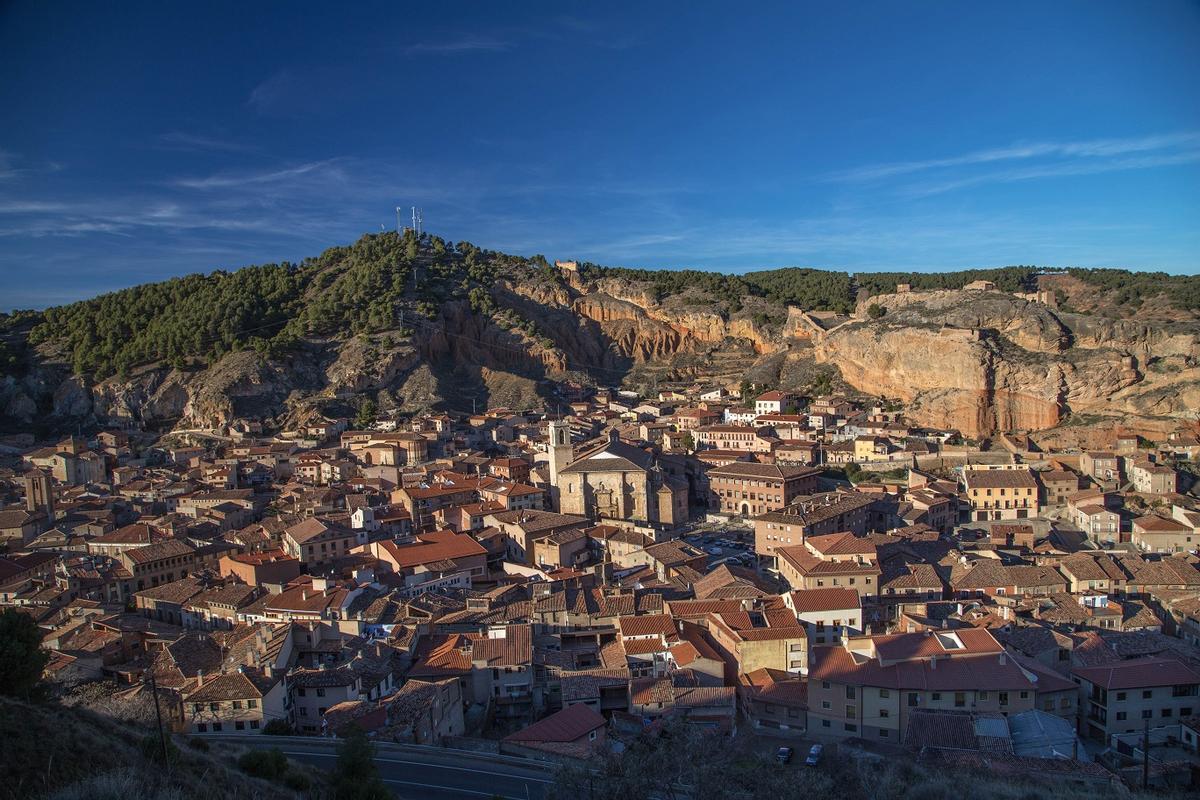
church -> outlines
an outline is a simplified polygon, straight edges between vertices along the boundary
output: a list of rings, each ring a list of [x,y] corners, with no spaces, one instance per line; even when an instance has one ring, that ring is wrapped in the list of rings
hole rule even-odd
[[[606,441],[575,456],[571,443],[568,423],[556,421],[550,424],[549,463],[550,478],[558,512],[565,514],[583,515],[600,522],[622,522],[660,529],[671,529],[689,519],[687,482],[664,471],[653,453],[622,441],[615,430],[610,430]]]

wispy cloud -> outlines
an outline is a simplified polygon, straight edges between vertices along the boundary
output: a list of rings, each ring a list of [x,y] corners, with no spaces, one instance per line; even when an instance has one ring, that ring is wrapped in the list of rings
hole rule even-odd
[[[174,181],[173,185],[183,188],[204,190],[211,189],[224,189],[285,182],[304,176],[320,173],[324,176],[340,179],[344,176],[338,165],[338,159],[320,160],[286,168],[235,173],[223,172],[200,178],[185,178]]]
[[[411,44],[404,47],[403,52],[409,55],[447,55],[474,52],[500,52],[509,50],[516,46],[512,39],[493,36],[479,35],[473,35],[449,39],[424,41]]]
[[[269,115],[278,113],[286,107],[295,93],[297,83],[292,73],[286,70],[282,70],[272,75],[253,88],[247,100],[246,104],[259,114]]]
[[[835,173],[829,176],[834,181],[874,181],[903,175],[957,167],[966,167],[1035,159],[1061,160],[1110,158],[1132,154],[1200,146],[1200,132],[1193,131],[1128,138],[1115,138],[1065,142],[1034,142],[1016,143],[1003,147],[978,150],[955,156],[933,159],[875,164]]]
[[[157,145],[160,149],[195,152],[235,152],[240,153],[251,152],[257,148],[242,143],[227,139],[179,131],[172,131],[158,136]]]
[[[20,172],[14,167],[15,157],[12,153],[4,150],[0,150],[0,180],[8,180],[17,176]]]
[[[1200,162],[1200,149],[1179,152],[1095,161],[1080,161],[1010,169],[990,172],[958,179],[914,185],[905,188],[902,193],[914,197],[930,196],[976,185],[990,183],[1009,183],[1046,178],[1080,176],[1110,172],[1146,169]]]

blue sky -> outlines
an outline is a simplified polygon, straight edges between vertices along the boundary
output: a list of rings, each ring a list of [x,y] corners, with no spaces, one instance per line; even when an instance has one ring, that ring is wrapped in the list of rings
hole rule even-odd
[[[740,270],[798,265],[845,269],[931,270],[1013,264],[1112,266],[1194,273],[1200,269],[1200,9],[1197,2],[759,3],[752,15],[727,2],[649,3],[62,3],[40,0],[0,6],[0,108],[0,308],[40,307],[171,275],[300,258],[395,222],[394,206],[422,205],[428,231],[495,249],[632,266]]]

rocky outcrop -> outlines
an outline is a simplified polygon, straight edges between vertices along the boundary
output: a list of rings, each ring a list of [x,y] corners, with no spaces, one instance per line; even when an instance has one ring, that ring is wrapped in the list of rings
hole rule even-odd
[[[817,384],[903,400],[914,421],[982,437],[1003,430],[1043,430],[1060,424],[1072,414],[1116,415],[1130,422],[1185,419],[1200,406],[1200,333],[1189,323],[1153,323],[1060,313],[1042,304],[994,291],[938,291],[877,296],[860,305],[855,319],[782,308],[759,297],[744,298],[743,308],[729,317],[687,293],[662,300],[646,285],[614,280],[560,282],[542,278],[498,281],[490,290],[495,309],[482,314],[465,301],[445,302],[434,319],[414,322],[410,338],[398,332],[307,340],[285,358],[272,360],[252,351],[233,352],[207,368],[179,370],[157,364],[93,385],[75,376],[50,352],[23,378],[0,381],[0,413],[24,427],[39,419],[64,423],[125,420],[184,428],[219,428],[238,418],[291,420],[329,405],[344,411],[357,396],[372,396],[380,407],[419,410],[444,404],[467,409],[478,403],[519,407],[537,404],[547,381],[584,373],[599,383],[697,381],[735,385],[746,379],[800,389]],[[871,302],[884,308],[881,318],[867,318]]]
[[[882,318],[843,326],[815,339],[814,354],[818,361],[837,366],[846,381],[862,391],[901,399],[917,423],[956,428],[969,436],[985,436],[1003,430],[1038,430],[1056,426],[1070,414],[1187,418],[1200,398],[1200,371],[1196,366],[1196,334],[1127,322],[1062,319],[1047,307],[996,292],[960,292],[906,293],[871,299],[887,309]],[[1166,358],[1172,359],[1171,369],[1151,369],[1145,365]]]

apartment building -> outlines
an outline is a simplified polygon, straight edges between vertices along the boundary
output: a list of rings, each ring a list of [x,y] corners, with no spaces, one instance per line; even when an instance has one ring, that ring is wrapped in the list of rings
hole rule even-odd
[[[1042,486],[1042,501],[1045,506],[1059,506],[1065,503],[1069,497],[1079,491],[1079,475],[1069,470],[1047,470],[1035,473]]]
[[[764,437],[757,428],[739,425],[713,425],[700,428],[694,433],[694,439],[698,447],[744,452],[766,453],[771,451],[772,445],[771,441]]]
[[[815,490],[820,470],[811,467],[739,462],[733,462],[721,467],[710,469],[707,474],[710,490],[710,509],[724,513],[747,516],[781,510],[798,498]]]
[[[803,675],[808,665],[808,644],[807,631],[799,622],[795,614],[778,598],[771,598],[742,611],[709,614],[705,623],[714,645],[729,666],[729,675],[745,674],[763,668]]]
[[[200,673],[193,684],[181,692],[184,723],[191,733],[220,733],[229,734],[258,732],[272,720],[288,720],[290,706],[287,685],[281,675],[268,666],[261,668],[243,667],[235,671],[207,677]]]
[[[193,569],[195,548],[180,540],[172,539],[138,548],[122,551],[116,557],[132,575],[132,587],[137,591],[171,582],[188,576]]]
[[[1096,741],[1107,741],[1112,734],[1139,732],[1148,722],[1151,728],[1171,724],[1200,710],[1200,673],[1176,659],[1152,657],[1128,660],[1101,666],[1072,668],[1071,677],[1079,686],[1080,733]]]
[[[1131,540],[1141,551],[1160,553],[1191,552],[1200,546],[1200,536],[1196,535],[1194,528],[1175,519],[1151,515],[1147,515],[1133,519]]]
[[[873,600],[878,597],[880,578],[882,574],[875,545],[863,538],[844,531],[843,533],[806,537],[803,544],[784,547],[777,550],[779,572],[793,590],[805,590],[829,588],[848,588],[858,594],[861,599]]]
[[[1029,469],[967,469],[962,475],[973,520],[999,520],[1032,518],[1038,516],[1040,507],[1038,482]]]
[[[1174,468],[1144,459],[1138,459],[1129,464],[1128,475],[1132,483],[1135,492],[1146,494],[1171,494],[1178,491],[1178,475]]]
[[[837,644],[843,636],[852,637],[861,636],[864,632],[860,595],[851,588],[824,588],[791,591],[783,596],[785,604],[796,615],[797,619],[806,629],[811,647]]]
[[[966,628],[946,631],[928,631],[851,639],[840,645],[813,648],[809,672],[809,735],[834,739],[857,738],[899,744],[914,709],[940,709],[1013,714],[1036,708],[1037,685],[1032,675],[1021,667],[985,629]]]
[[[1120,465],[1120,456],[1114,453],[1105,451],[1083,452],[1080,457],[1080,469],[1083,474],[1103,484],[1115,483],[1120,481],[1121,476]]]
[[[847,531],[861,536],[867,532],[870,508],[875,501],[866,494],[831,492],[798,498],[785,508],[760,515],[754,519],[755,551],[764,566],[777,567],[777,549],[803,543],[805,537]]]
[[[285,553],[299,560],[302,567],[306,572],[313,573],[330,567],[336,559],[347,556],[352,548],[366,543],[367,535],[366,530],[355,530],[344,526],[314,518],[310,518],[286,528],[281,539]]]

